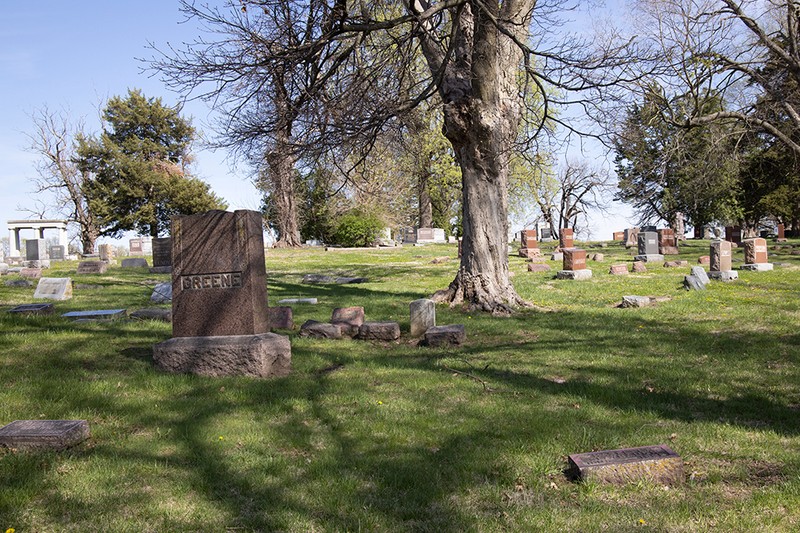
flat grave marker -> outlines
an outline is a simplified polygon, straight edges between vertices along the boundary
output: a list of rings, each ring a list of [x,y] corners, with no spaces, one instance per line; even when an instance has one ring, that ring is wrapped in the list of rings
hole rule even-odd
[[[72,278],[41,278],[39,281],[33,297],[37,299],[66,300],[71,299],[73,295]]]
[[[90,435],[89,423],[84,420],[16,420],[0,429],[0,446],[18,449],[42,449],[61,450],[75,445],[87,439]]]
[[[34,304],[24,304],[13,307],[7,311],[9,313],[27,315],[48,315],[54,313],[54,305],[50,303],[38,303]]]
[[[101,261],[81,261],[78,265],[76,273],[80,275],[89,274],[102,274],[106,272],[108,268],[108,263]]]
[[[125,317],[127,313],[126,309],[110,309],[106,310],[71,311],[63,314],[60,316],[67,318],[86,321],[93,320],[113,320],[123,318]]]
[[[666,445],[658,445],[633,448],[627,448],[568,455],[569,471],[575,479],[593,480],[604,483],[621,484],[640,481],[644,480],[667,485],[680,484],[683,480],[683,461],[681,457]]]

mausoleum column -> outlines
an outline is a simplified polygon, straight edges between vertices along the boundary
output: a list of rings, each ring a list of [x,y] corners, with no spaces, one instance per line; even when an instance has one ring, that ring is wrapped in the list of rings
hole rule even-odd
[[[9,257],[19,257],[21,245],[20,240],[20,232],[19,228],[9,228]]]
[[[59,245],[64,246],[66,252],[68,245],[68,239],[66,225],[58,227],[59,234],[58,239]]]

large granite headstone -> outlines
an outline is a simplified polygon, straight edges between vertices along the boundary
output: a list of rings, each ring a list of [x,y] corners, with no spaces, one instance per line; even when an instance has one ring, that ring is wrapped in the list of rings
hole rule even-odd
[[[172,266],[172,247],[171,238],[167,237],[163,238],[154,238],[152,242],[153,248],[152,258],[153,268],[165,269]]]
[[[38,261],[48,259],[46,241],[43,239],[29,239],[25,241],[26,257],[26,261]]]
[[[49,248],[49,256],[52,261],[64,261],[66,258],[66,247],[63,245],[54,245]]]
[[[667,485],[678,484],[683,481],[683,459],[666,445],[659,445],[613,450],[608,450],[578,454],[568,455],[569,471],[572,477],[583,480],[591,480],[604,483],[621,484],[631,482],[648,481]]]
[[[559,231],[559,246],[561,249],[572,248],[574,245],[574,233],[572,228],[561,228]]]
[[[658,262],[663,261],[664,257],[659,252],[659,242],[658,233],[654,231],[640,231],[638,235],[638,255],[634,257],[637,261],[652,262]]]
[[[15,449],[37,449],[62,450],[86,440],[90,435],[89,423],[84,420],[18,420],[0,428],[0,446]]]
[[[725,240],[737,245],[742,244],[742,228],[739,226],[725,226]]]
[[[773,264],[768,262],[768,257],[767,244],[765,238],[754,238],[752,239],[747,239],[743,241],[745,261],[741,268],[745,270],[766,271],[773,269]]]
[[[39,281],[33,297],[37,299],[66,300],[72,298],[73,294],[73,290],[71,278],[41,278]]]
[[[172,218],[172,316],[173,338],[154,346],[154,360],[159,367],[170,372],[186,372],[212,376],[227,375],[247,375],[255,377],[285,376],[291,371],[291,351],[289,338],[269,332],[269,315],[267,309],[267,287],[261,213],[255,211],[241,210],[230,212],[215,210],[200,214]]]
[[[676,255],[680,253],[677,246],[677,240],[675,232],[672,228],[664,228],[658,230],[659,244],[659,253],[666,255]]]
[[[731,243],[723,240],[711,241],[710,248],[710,262],[708,276],[713,279],[724,281],[732,281],[738,278],[738,273],[732,270],[732,264]]]
[[[541,255],[538,243],[536,230],[530,229],[520,231],[520,236],[521,246],[519,250],[519,256],[530,258]]]
[[[575,248],[567,248],[563,250],[563,270],[557,271],[557,279],[585,280],[592,277],[592,271],[586,268],[586,250]]]

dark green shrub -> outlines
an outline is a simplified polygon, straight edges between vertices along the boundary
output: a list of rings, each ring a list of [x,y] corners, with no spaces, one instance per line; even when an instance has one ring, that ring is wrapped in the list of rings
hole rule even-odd
[[[370,213],[366,213],[359,209],[352,209],[340,217],[333,232],[333,244],[346,247],[351,247],[372,246],[376,241],[380,235],[385,225],[379,216]]]

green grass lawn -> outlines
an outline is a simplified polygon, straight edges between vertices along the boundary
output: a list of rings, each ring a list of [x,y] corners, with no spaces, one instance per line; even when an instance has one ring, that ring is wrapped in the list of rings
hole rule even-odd
[[[408,303],[449,285],[458,267],[455,246],[438,245],[374,251],[268,250],[269,303],[288,297],[318,297],[319,305],[295,305],[294,321],[328,320],[333,307],[363,305],[368,320],[398,320],[404,335],[395,343],[306,339],[291,331],[293,373],[287,378],[266,380],[168,375],[153,368],[152,345],[171,337],[169,324],[146,321],[70,323],[57,315],[74,310],[148,307],[153,284],[169,277],[113,267],[104,275],[75,276],[76,263],[55,263],[46,276],[74,278],[74,299],[57,303],[52,317],[15,317],[3,309],[32,301],[33,288],[0,288],[0,426],[17,419],[87,419],[93,436],[78,447],[59,453],[0,451],[0,531],[300,531],[798,531],[800,524],[800,260],[789,247],[770,251],[773,272],[741,272],[736,283],[713,282],[705,292],[685,292],[681,282],[690,269],[650,265],[646,274],[608,275],[611,263],[632,260],[633,253],[614,242],[603,248],[596,242],[588,250],[605,254],[603,262],[589,262],[595,277],[582,282],[555,280],[555,273],[528,273],[523,258],[509,258],[517,291],[537,306],[503,318],[437,305],[437,324],[464,323],[468,342],[456,349],[424,349],[409,337]],[[684,458],[686,482],[670,488],[645,483],[617,486],[569,482],[564,475],[567,454],[664,443]],[[306,273],[364,276],[370,281],[356,285],[303,285]],[[615,308],[624,295],[668,297],[651,308]],[[698,256],[708,254],[708,240],[683,244],[680,257],[695,265]]]

